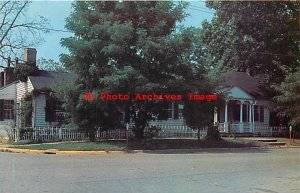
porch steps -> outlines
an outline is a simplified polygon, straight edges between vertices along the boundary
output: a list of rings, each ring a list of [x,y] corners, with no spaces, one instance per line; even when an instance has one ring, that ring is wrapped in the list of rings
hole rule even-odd
[[[284,142],[278,142],[278,140],[273,138],[259,138],[255,140],[261,142],[262,142],[267,145],[270,146],[283,146],[287,144]]]
[[[248,132],[242,133],[230,133],[220,132],[221,137],[253,137],[253,133]]]
[[[278,142],[278,140],[273,138],[248,138],[248,140],[252,140],[256,141],[261,142],[265,145],[270,146],[285,146],[286,144],[286,142]]]
[[[277,142],[277,139],[274,139],[270,138],[272,139],[264,138],[258,139],[260,138],[256,139],[257,141],[264,142],[271,142],[269,143],[273,142]]]
[[[284,142],[263,142],[267,145],[272,146],[284,146],[287,144]]]

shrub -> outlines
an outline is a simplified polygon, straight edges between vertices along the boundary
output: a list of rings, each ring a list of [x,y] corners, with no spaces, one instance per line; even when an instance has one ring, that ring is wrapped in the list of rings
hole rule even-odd
[[[151,126],[149,127],[148,127],[144,134],[145,138],[149,138],[158,137],[159,135],[160,130],[161,132],[161,128],[157,126]]]
[[[207,134],[205,138],[207,140],[221,140],[221,139],[220,133],[217,126],[210,126],[212,127],[208,127]]]

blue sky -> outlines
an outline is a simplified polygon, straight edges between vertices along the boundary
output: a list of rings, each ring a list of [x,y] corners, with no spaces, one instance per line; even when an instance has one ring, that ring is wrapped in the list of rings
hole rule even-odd
[[[64,26],[65,24],[65,20],[70,14],[72,10],[71,5],[73,1],[33,1],[29,8],[28,12],[33,18],[39,15],[43,16],[49,20],[50,24],[53,29],[65,30]],[[67,51],[66,49],[60,46],[60,42],[61,38],[68,37],[72,36],[72,33],[60,32],[53,31],[43,36],[45,41],[36,47],[38,52],[37,55],[37,59],[41,58],[52,59],[58,62],[59,60],[59,55],[62,53],[66,53]],[[204,19],[210,20],[213,16],[212,11],[205,7],[205,1],[191,1],[187,11],[190,15],[183,23],[183,25],[188,26],[192,26],[199,27]]]

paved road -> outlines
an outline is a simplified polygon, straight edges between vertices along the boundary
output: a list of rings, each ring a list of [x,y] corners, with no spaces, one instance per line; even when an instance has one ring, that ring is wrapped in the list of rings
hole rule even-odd
[[[216,193],[220,192],[239,193],[255,192],[260,193],[300,193],[300,148],[277,148],[279,149],[261,150],[256,149],[207,151],[186,153],[163,153],[159,152],[153,153],[146,153],[111,155],[91,155],[87,156],[73,155],[16,154],[14,153],[0,153],[0,193],[88,193],[185,193]]]

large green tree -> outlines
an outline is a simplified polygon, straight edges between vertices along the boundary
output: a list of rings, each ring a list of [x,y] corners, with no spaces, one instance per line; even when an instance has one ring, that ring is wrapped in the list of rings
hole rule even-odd
[[[102,101],[98,99],[98,103],[91,106],[84,102],[80,102],[80,93],[87,91],[129,94],[133,100],[136,93],[148,94],[153,93],[181,94],[185,96],[192,91],[188,85],[193,82],[195,77],[199,76],[197,80],[203,80],[202,85],[206,84],[203,77],[199,75],[199,67],[196,61],[191,59],[195,45],[193,41],[195,29],[185,29],[175,26],[187,15],[183,12],[187,4],[170,2],[116,2],[78,1],[73,4],[73,11],[67,20],[66,28],[74,33],[73,37],[62,39],[62,45],[69,49],[70,54],[62,54],[61,59],[66,68],[77,73],[79,77],[76,94],[73,95],[73,120],[88,130],[101,126],[105,120],[115,120],[108,117],[114,116],[120,107],[126,110],[127,121],[132,120],[135,124],[135,133],[137,138],[142,138],[144,130],[149,120],[157,118],[162,119],[166,118],[166,114],[163,110],[169,101],[142,100],[114,101]],[[96,120],[87,115],[96,111],[101,117]],[[116,111],[108,111],[114,109]]]
[[[287,117],[290,118],[290,124],[298,127],[299,130],[300,126],[300,66],[297,71],[288,75],[285,80],[285,81],[280,84],[281,85],[277,87],[277,89],[280,93],[280,95],[279,95],[275,98],[277,103],[276,107],[278,112],[279,112],[279,116]]]
[[[243,1],[208,1],[207,6],[212,9],[216,10],[214,18],[209,22],[205,20],[202,25],[203,30],[200,39],[203,46],[199,51],[201,59],[212,66],[216,70],[220,71],[237,70],[244,70],[248,69],[252,75],[260,77],[261,84],[264,89],[265,96],[275,96],[274,88],[272,90],[272,85],[281,83],[289,72],[293,71],[299,63],[299,18],[300,3],[296,1],[267,1],[263,2]]]

